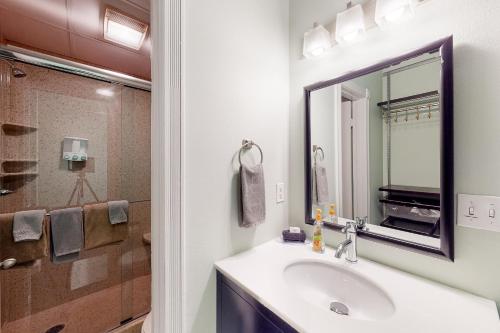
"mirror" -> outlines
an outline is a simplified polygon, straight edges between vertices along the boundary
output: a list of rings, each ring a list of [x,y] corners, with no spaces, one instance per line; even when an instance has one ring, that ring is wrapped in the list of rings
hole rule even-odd
[[[452,41],[451,37],[413,52],[330,81],[319,83],[305,88],[306,110],[306,223],[312,223],[317,210],[321,208],[324,224],[332,228],[341,228],[347,219],[359,221],[360,236],[394,243],[421,251],[453,259],[452,232],[453,200]]]

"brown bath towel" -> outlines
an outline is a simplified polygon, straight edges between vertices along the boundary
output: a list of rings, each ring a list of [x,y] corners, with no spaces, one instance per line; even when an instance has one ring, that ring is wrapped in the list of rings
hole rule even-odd
[[[108,203],[100,203],[98,204],[84,205],[84,222],[85,244],[85,248],[86,250],[95,248],[124,240],[128,237],[128,223],[121,223],[112,225],[109,220],[108,209]]]
[[[44,218],[42,229],[42,234],[39,240],[31,241],[14,242],[13,229],[14,213],[10,214],[0,214],[0,260],[4,260],[10,258],[15,258],[17,264],[29,262],[41,258],[48,256],[47,235],[46,227],[47,223],[47,218]]]

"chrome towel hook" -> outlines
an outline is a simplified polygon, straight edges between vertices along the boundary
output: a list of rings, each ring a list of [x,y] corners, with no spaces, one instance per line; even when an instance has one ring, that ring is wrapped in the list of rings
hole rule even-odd
[[[242,141],[242,145],[239,151],[239,155],[238,156],[240,165],[242,165],[241,159],[241,155],[243,151],[245,151],[250,150],[253,146],[257,147],[260,153],[261,157],[260,165],[261,164],[263,163],[263,152],[260,146],[251,140],[243,139]]]

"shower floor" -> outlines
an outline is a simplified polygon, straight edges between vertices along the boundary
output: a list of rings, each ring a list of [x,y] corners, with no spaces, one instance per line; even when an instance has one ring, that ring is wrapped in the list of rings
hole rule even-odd
[[[121,316],[121,297],[122,289],[120,284],[88,295],[18,320],[5,323],[0,332],[3,333],[43,333],[52,327],[62,324],[66,326],[60,333],[103,333],[117,327],[122,319]],[[134,313],[139,313],[144,314],[150,312],[150,283],[151,275],[146,275],[132,280],[133,285]]]

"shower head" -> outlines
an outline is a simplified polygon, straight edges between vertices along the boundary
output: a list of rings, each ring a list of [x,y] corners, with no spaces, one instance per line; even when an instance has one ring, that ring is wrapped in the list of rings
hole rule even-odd
[[[2,59],[9,65],[11,69],[11,73],[13,77],[18,78],[26,77],[27,76],[26,72],[19,68],[15,66],[15,64],[11,61],[6,59]]]

